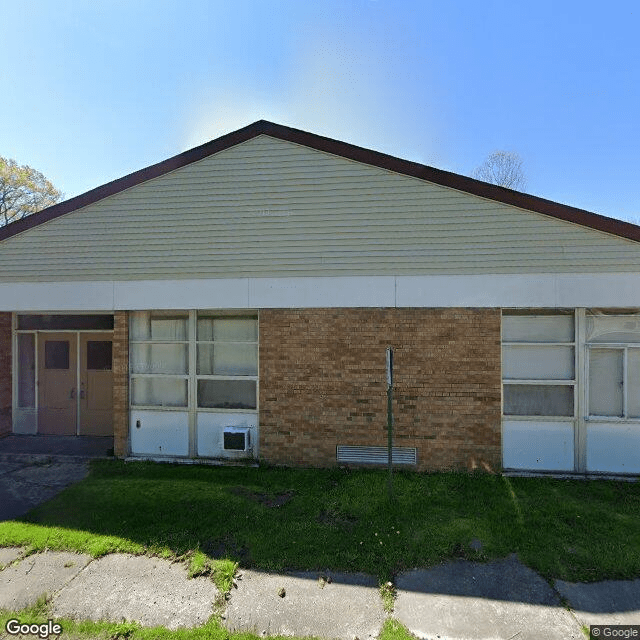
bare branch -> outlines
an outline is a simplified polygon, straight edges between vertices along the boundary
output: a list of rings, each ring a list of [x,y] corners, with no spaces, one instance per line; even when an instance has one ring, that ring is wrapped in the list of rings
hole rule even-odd
[[[495,151],[473,172],[472,177],[493,184],[515,190],[522,191],[526,190],[526,181],[522,167],[522,160],[518,154],[501,151]]]

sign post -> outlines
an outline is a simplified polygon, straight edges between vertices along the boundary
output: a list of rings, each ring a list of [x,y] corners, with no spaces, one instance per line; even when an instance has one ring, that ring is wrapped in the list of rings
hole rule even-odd
[[[392,347],[387,347],[386,352],[386,366],[387,388],[387,423],[388,457],[388,489],[389,499],[393,501],[393,485],[392,481],[393,465],[393,351]]]

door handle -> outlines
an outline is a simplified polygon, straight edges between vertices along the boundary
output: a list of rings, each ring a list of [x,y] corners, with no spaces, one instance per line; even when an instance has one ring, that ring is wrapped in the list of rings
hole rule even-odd
[[[74,399],[75,392],[76,390],[75,388],[71,388],[70,394],[69,397],[70,399]]]

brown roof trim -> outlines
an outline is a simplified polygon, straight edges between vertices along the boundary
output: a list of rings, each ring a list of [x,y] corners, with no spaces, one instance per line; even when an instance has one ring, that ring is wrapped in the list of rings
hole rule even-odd
[[[241,129],[113,181],[25,218],[0,228],[0,241],[154,178],[158,177],[263,134],[342,157],[427,181],[492,200],[525,209],[636,241],[640,241],[640,226],[505,188],[382,153],[264,120],[260,120]]]

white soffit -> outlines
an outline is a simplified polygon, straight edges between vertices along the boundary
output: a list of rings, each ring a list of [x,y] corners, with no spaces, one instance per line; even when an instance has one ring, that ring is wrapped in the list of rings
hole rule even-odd
[[[640,307],[640,274],[630,273],[604,274],[542,274],[419,276],[303,277],[121,281],[101,281],[0,284],[0,311],[32,311],[182,309],[200,308],[223,309],[354,307],[484,307],[492,308],[581,307]]]

